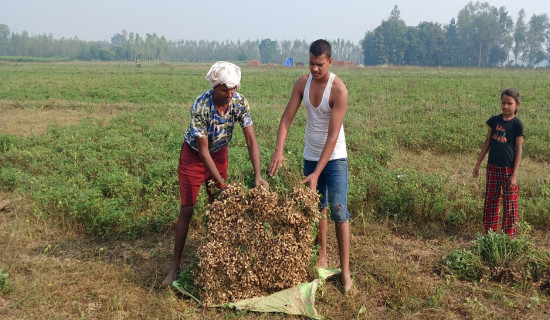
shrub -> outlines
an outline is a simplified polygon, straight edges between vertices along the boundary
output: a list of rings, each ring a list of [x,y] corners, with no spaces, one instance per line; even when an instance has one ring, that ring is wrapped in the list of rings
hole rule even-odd
[[[0,190],[7,191],[11,191],[15,189],[20,182],[19,176],[18,173],[19,172],[16,168],[8,167],[4,167],[0,168]]]
[[[14,136],[0,133],[0,152],[5,152],[13,148],[16,143],[16,139]]]
[[[449,272],[464,280],[477,281],[485,278],[506,283],[515,283],[526,282],[546,293],[550,293],[550,253],[536,248],[526,237],[512,238],[504,234],[489,232],[488,234],[478,237],[472,244],[470,249],[458,248],[443,258],[444,268]]]
[[[476,281],[481,279],[483,266],[479,256],[475,255],[472,251],[462,248],[458,248],[445,257],[444,258],[445,267],[449,269],[453,274],[462,279],[472,281]]]
[[[487,265],[492,268],[506,268],[521,264],[521,260],[526,258],[527,254],[530,249],[530,244],[527,238],[521,237],[517,239],[514,239],[504,234],[492,232],[490,232],[483,236],[478,238],[473,244],[471,250]]]

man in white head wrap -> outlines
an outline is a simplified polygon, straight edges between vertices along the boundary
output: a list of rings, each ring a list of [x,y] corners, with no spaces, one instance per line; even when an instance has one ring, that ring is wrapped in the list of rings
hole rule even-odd
[[[240,89],[241,72],[240,67],[230,62],[222,61],[218,61],[212,66],[206,76],[206,80],[210,82],[212,88],[213,88],[220,84],[225,84],[229,88],[233,88]]]
[[[244,96],[235,90],[240,88],[241,72],[240,68],[231,62],[220,61],[213,64],[206,76],[206,80],[210,83],[211,89],[198,96],[191,107],[191,118],[189,126],[184,135],[178,169],[178,177],[180,189],[180,211],[175,230],[174,258],[171,269],[162,284],[171,286],[180,270],[180,262],[195,204],[201,185],[205,183],[210,202],[214,201],[215,189],[224,189],[226,184],[228,161],[228,144],[231,140],[234,126],[237,122],[242,127],[255,177],[255,185],[268,185],[261,174],[259,149],[252,123],[249,104]]]

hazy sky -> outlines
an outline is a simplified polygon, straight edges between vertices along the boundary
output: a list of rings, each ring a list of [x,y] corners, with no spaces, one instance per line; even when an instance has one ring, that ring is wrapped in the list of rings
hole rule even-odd
[[[370,1],[366,0],[292,0],[265,1],[257,0],[228,1],[210,0],[158,0],[154,1],[134,0],[0,0],[0,23],[8,26],[11,32],[20,33],[26,31],[31,35],[52,35],[55,39],[77,37],[82,40],[110,40],[113,35],[123,30],[136,33],[143,37],[148,33],[163,36],[168,40],[252,40],[269,38],[273,40],[288,40],[301,39],[309,42],[319,38],[331,40],[339,38],[356,42],[362,39],[367,31],[372,30],[388,17],[394,6],[398,6],[402,18],[408,26],[414,26],[423,21],[448,24],[470,0],[389,0]],[[515,22],[519,10],[524,8],[528,20],[533,14],[550,13],[550,0],[487,0],[492,6],[499,7],[504,6]]]

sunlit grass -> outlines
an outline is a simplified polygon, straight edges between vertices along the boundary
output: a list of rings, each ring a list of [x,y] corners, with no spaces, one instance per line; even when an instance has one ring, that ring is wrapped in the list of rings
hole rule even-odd
[[[172,227],[177,214],[178,196],[176,168],[182,136],[188,125],[189,108],[194,98],[209,87],[204,77],[209,65],[163,64],[135,68],[132,64],[123,65],[96,63],[4,63],[0,67],[0,193],[9,199],[24,197],[24,209],[0,211],[0,243],[11,258],[21,251],[26,260],[11,259],[0,262],[10,284],[10,303],[25,296],[26,264],[43,266],[34,273],[39,280],[56,271],[64,248],[73,260],[66,266],[73,276],[54,275],[53,286],[85,282],[94,293],[71,303],[78,290],[55,291],[55,296],[46,296],[47,284],[31,281],[32,301],[47,301],[52,307],[42,307],[52,317],[147,317],[147,308],[138,304],[140,299],[150,298],[151,315],[162,317],[165,308],[170,318],[181,316],[194,319],[236,316],[230,311],[206,311],[152,287],[167,270],[171,253]],[[549,301],[536,288],[525,285],[520,288],[465,282],[436,274],[441,258],[475,237],[482,229],[484,178],[473,179],[470,174],[486,131],[485,120],[499,112],[499,94],[506,86],[518,87],[523,97],[519,116],[525,124],[524,160],[520,169],[520,226],[527,237],[532,228],[535,243],[545,243],[550,222],[549,180],[550,98],[550,73],[546,70],[502,69],[332,68],[348,86],[349,102],[345,125],[350,167],[349,209],[352,215],[352,272],[362,292],[357,298],[345,299],[330,284],[325,290],[330,293],[320,300],[319,310],[330,318],[342,314],[354,319],[363,305],[368,318],[504,317],[518,314],[515,308],[531,303],[533,317],[549,312],[542,302]],[[308,68],[243,68],[242,90],[250,103],[265,175],[275,144],[278,124],[296,77],[308,72]],[[301,175],[305,113],[299,110],[284,148],[288,167],[280,177],[267,179],[274,185]],[[237,128],[230,149],[229,180],[251,184],[252,171],[242,131]],[[21,316],[35,305],[28,299],[9,308]],[[201,192],[197,207],[197,220],[203,215],[205,198]],[[86,279],[108,274],[108,280],[94,283]],[[100,288],[116,284],[105,299]],[[103,259],[123,265],[114,270]],[[120,261],[123,255],[142,257]],[[337,266],[337,252],[329,254]],[[135,246],[145,246],[144,251],[134,251]],[[29,223],[39,223],[39,229],[32,228]],[[196,238],[190,244],[196,248]],[[243,318],[258,318],[249,314]]]

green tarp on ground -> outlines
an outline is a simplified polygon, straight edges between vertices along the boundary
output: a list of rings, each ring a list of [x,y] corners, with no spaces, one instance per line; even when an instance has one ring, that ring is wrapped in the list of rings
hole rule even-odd
[[[245,310],[259,312],[272,312],[306,316],[315,319],[319,319],[323,318],[318,313],[314,306],[316,290],[319,286],[323,284],[324,280],[332,276],[340,273],[340,269],[330,269],[318,268],[317,271],[318,278],[311,282],[299,284],[288,289],[263,297],[256,297],[222,305],[214,305],[210,307],[229,307],[238,310]],[[190,297],[199,302],[199,300],[184,290],[174,281],[172,285],[183,294]]]

